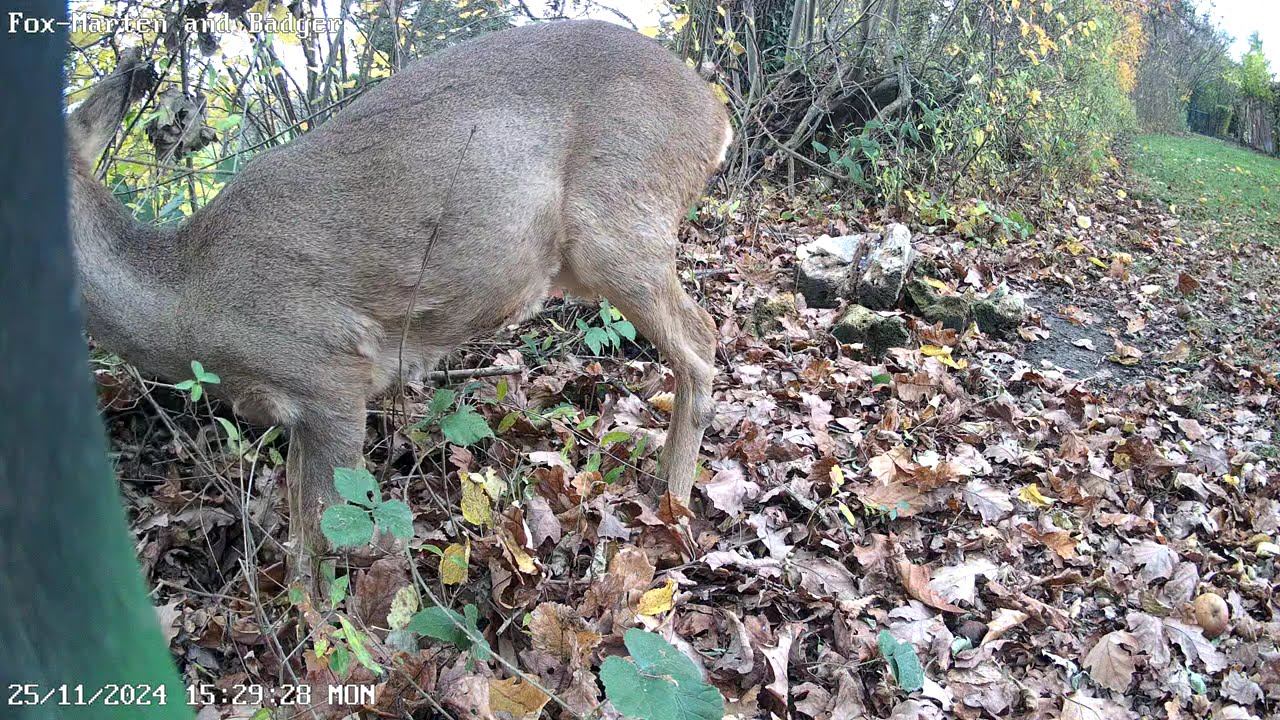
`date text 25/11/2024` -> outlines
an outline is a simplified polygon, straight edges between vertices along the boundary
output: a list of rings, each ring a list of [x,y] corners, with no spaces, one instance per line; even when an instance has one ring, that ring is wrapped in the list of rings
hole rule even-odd
[[[375,686],[363,684],[332,685],[316,688],[309,685],[291,685],[269,686],[257,684],[237,684],[223,687],[212,683],[197,683],[186,688],[185,702],[195,707],[233,705],[258,706],[310,706],[314,701],[334,705],[369,705],[375,702]],[[11,684],[6,687],[6,706],[52,705],[57,706],[136,706],[165,705],[171,700],[165,685],[131,684],[108,684],[97,687],[75,684],[47,686],[28,682],[27,684]]]

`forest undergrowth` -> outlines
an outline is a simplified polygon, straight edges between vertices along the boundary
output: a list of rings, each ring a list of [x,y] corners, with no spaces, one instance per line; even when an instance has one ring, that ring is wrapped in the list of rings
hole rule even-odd
[[[1276,281],[1280,247],[1261,238],[1220,238],[1200,220],[1193,221],[1124,162],[1104,173],[1100,182],[1007,226],[979,212],[936,223],[837,209],[834,196],[777,193],[708,201],[682,233],[681,275],[719,325],[718,378],[691,518],[654,499],[656,460],[672,405],[673,378],[644,338],[629,341],[625,320],[595,303],[553,299],[543,316],[498,338],[474,343],[449,361],[452,376],[371,407],[365,458],[385,497],[405,500],[414,512],[410,547],[359,567],[338,566],[329,598],[305,598],[284,588],[284,436],[237,424],[226,408],[140,379],[123,366],[100,361],[96,373],[138,548],[169,642],[187,682],[374,686],[373,703],[330,705],[318,690],[310,706],[263,710],[260,703],[204,708],[199,718],[255,717],[617,717],[597,678],[604,658],[623,653],[622,634],[635,626],[657,632],[697,663],[733,717],[860,718],[1268,718],[1280,711],[1280,621],[1276,591],[1280,535]],[[944,296],[1008,285],[1033,310],[1009,339],[941,328],[905,313],[911,342],[877,357],[830,334],[840,310],[809,309],[795,293],[795,249],[816,237],[876,229],[890,218],[909,221],[931,285]],[[491,654],[466,637],[444,640],[407,632],[408,617],[433,600],[472,620]]]

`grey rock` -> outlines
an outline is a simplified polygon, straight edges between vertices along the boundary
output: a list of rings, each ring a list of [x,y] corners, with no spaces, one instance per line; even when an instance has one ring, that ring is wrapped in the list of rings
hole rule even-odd
[[[835,308],[848,293],[850,286],[850,265],[833,256],[821,254],[807,256],[798,263],[797,291],[804,295],[808,306],[816,308]]]
[[[979,300],[972,305],[974,318],[982,332],[992,335],[1002,335],[1015,331],[1022,324],[1027,312],[1026,302],[1012,291],[1003,283],[984,298]]]
[[[896,306],[913,260],[914,253],[911,246],[911,232],[906,226],[896,223],[889,225],[883,237],[879,241],[870,244],[860,266],[860,273],[857,278],[855,292],[857,301],[868,308],[879,309],[888,309]]]
[[[860,258],[869,241],[879,237],[875,235],[863,234],[853,234],[834,237],[824,235],[815,240],[798,247],[796,252],[798,259],[802,260],[815,255],[826,255],[837,259],[846,264],[853,264]]]
[[[843,343],[862,343],[872,354],[879,355],[894,347],[903,347],[909,342],[909,334],[904,320],[898,315],[877,313],[861,305],[853,305],[837,321],[832,330],[834,336]]]

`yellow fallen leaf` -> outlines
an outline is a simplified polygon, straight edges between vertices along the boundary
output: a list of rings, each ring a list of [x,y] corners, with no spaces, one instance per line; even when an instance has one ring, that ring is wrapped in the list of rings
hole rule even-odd
[[[541,714],[542,709],[550,699],[548,695],[533,685],[519,678],[498,679],[490,677],[488,681],[489,687],[489,713],[496,715],[503,713],[518,720],[533,720]]]
[[[829,476],[833,491],[838,490],[842,485],[844,481],[844,474],[841,467],[838,465],[833,465],[829,472]]]
[[[1122,189],[1117,189],[1115,194],[1118,199],[1123,200],[1127,198],[1127,192]]]
[[[462,490],[460,508],[465,520],[476,525],[487,526],[492,524],[492,512],[491,501],[486,489],[483,475],[479,475],[460,470],[459,474]]]
[[[660,30],[659,26],[642,26],[638,31],[647,37],[654,38],[659,34]]]
[[[405,585],[397,590],[393,597],[387,620],[389,629],[399,629],[407,626],[413,616],[419,608],[419,598],[416,588],[412,585]]]
[[[440,559],[439,576],[443,585],[456,585],[464,583],[468,578],[470,548],[468,539],[465,545],[454,543],[446,547]]]
[[[672,413],[674,408],[674,392],[659,392],[651,396],[648,401],[655,409],[668,414]]]
[[[1054,501],[1053,499],[1043,495],[1038,487],[1038,484],[1032,483],[1021,488],[1017,494],[1019,498],[1028,503],[1041,508],[1049,507]]]
[[[1089,256],[1089,262],[1096,266],[1105,269],[1109,268],[1106,262],[1095,256]]]
[[[1081,229],[1087,230],[1087,229],[1091,228],[1092,221],[1090,216],[1082,215],[1077,215],[1075,221],[1077,226]]]
[[[925,276],[923,279],[925,283],[941,291],[946,291],[949,289],[946,283],[933,277]]]
[[[845,503],[841,502],[838,505],[839,510],[851,527],[858,527],[858,524],[854,515]]]
[[[921,346],[921,353],[928,357],[936,357],[943,364],[954,369],[963,369],[967,368],[967,360],[956,361],[951,354],[953,348],[926,344]]]
[[[674,604],[673,598],[676,587],[675,579],[668,579],[664,586],[646,591],[640,598],[637,608],[637,613],[641,615],[653,616],[671,610]]]
[[[502,537],[503,544],[512,557],[518,570],[523,574],[534,575],[538,574],[538,569],[536,563],[528,552],[515,543],[513,539],[508,537],[507,533],[503,532]]]

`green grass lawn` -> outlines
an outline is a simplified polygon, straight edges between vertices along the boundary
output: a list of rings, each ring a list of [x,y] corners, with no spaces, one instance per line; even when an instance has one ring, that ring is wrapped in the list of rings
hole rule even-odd
[[[1198,135],[1181,136],[1149,135],[1136,138],[1132,166],[1143,178],[1146,191],[1171,205],[1177,205],[1177,214],[1192,221],[1200,229],[1221,241],[1238,243],[1252,241],[1280,243],[1280,159],[1269,157],[1230,143]]]

